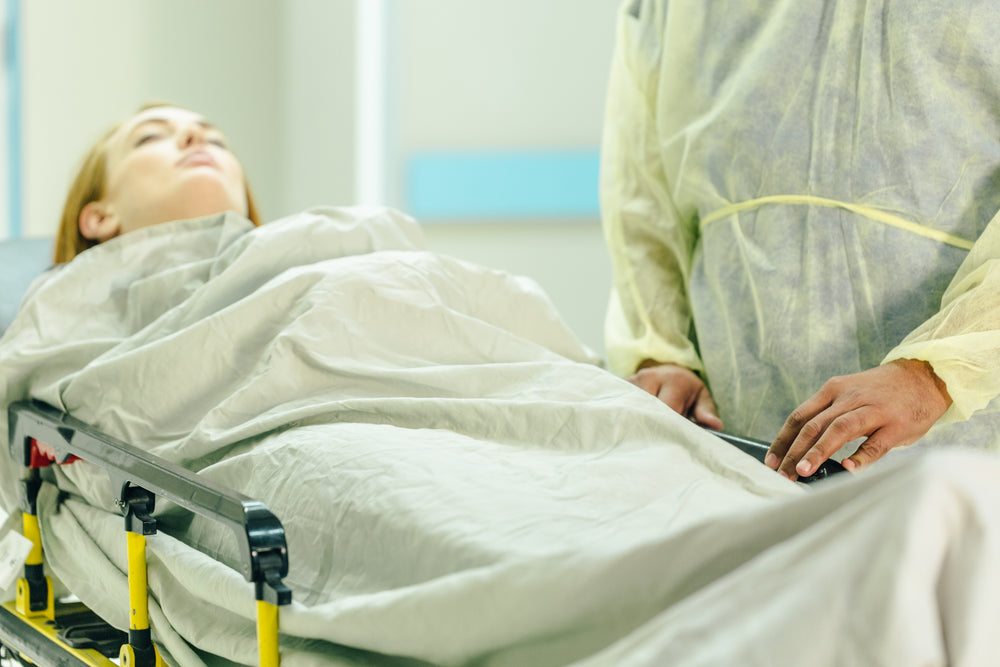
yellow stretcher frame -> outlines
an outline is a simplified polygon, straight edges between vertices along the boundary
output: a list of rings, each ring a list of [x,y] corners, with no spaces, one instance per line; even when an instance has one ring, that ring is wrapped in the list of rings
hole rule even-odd
[[[11,651],[39,665],[56,664],[83,667],[114,667],[115,663],[95,648],[83,648],[69,644],[59,635],[62,628],[58,623],[41,616],[31,618],[23,616],[16,609],[14,600],[0,605],[0,629],[3,633],[3,641]],[[56,603],[55,608],[55,618],[61,618],[59,608],[63,606],[67,607],[66,616],[72,616],[83,607],[77,603],[62,605]]]
[[[76,649],[60,638],[60,619],[50,581],[44,576],[41,539],[37,518],[36,499],[41,483],[39,469],[52,463],[38,453],[37,443],[44,443],[55,451],[57,464],[70,463],[78,457],[104,469],[111,480],[113,493],[124,518],[128,566],[130,618],[127,641],[123,643],[117,656],[122,667],[160,667],[165,664],[155,647],[149,623],[146,571],[146,535],[156,534],[156,521],[152,516],[157,495],[233,529],[243,558],[242,569],[245,578],[253,584],[257,602],[258,650],[260,667],[277,667],[280,663],[278,632],[280,607],[291,603],[291,591],[281,582],[288,570],[288,556],[283,527],[277,517],[261,503],[211,482],[185,469],[115,439],[47,405],[37,402],[21,401],[8,408],[10,454],[25,467],[22,479],[23,533],[34,543],[17,586],[17,601],[0,607],[0,629],[14,630],[14,637],[0,640],[37,665],[77,665],[103,667],[115,664],[94,649]]]

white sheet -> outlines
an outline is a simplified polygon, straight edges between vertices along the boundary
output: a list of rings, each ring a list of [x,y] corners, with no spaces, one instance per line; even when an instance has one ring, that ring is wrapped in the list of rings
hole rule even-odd
[[[882,471],[807,492],[668,411],[656,399],[600,369],[533,282],[423,251],[415,223],[383,209],[326,209],[253,228],[235,215],[170,224],[135,232],[88,251],[42,286],[0,342],[1,404],[30,395],[267,503],[283,519],[289,540],[294,604],[281,615],[285,664],[398,664],[393,655],[441,664],[561,665],[582,659],[586,665],[988,664],[999,612],[997,458],[979,454],[942,454],[884,465]],[[150,540],[153,632],[176,664],[199,664],[213,654],[249,664],[254,661],[252,588],[233,570],[161,534]],[[53,570],[83,600],[121,626],[126,624],[123,539],[104,476],[77,463],[60,472],[61,499],[50,484],[39,499],[45,547]],[[233,545],[217,526],[163,507],[160,519],[226,563],[236,563]],[[5,458],[0,501],[13,507],[17,472]]]

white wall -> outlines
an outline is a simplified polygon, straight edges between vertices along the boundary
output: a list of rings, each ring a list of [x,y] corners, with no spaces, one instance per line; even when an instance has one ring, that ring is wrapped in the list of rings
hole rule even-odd
[[[388,191],[397,205],[406,207],[406,184],[401,174],[409,155],[424,150],[482,150],[596,148],[600,146],[607,78],[613,49],[618,0],[506,0],[502,2],[471,2],[467,0],[398,1],[392,5],[395,11],[391,27],[390,116],[391,158],[397,170],[390,174]],[[430,248],[535,278],[552,297],[571,328],[593,349],[603,352],[603,319],[611,284],[610,264],[597,217],[585,220],[509,220],[450,222],[422,220]]]
[[[317,205],[342,205],[351,203],[354,195],[354,102],[355,2],[351,0],[285,0],[282,32],[280,38],[284,51],[280,95],[283,105],[283,119],[279,134],[283,148],[281,184],[281,215]]]
[[[129,0],[34,0],[22,2],[24,231],[29,237],[54,234],[65,192],[83,153],[106,127],[148,100],[166,100],[195,109],[222,127],[244,165],[264,217],[275,218],[315,204],[351,204],[355,189],[355,21],[357,0],[174,0],[160,3]],[[461,0],[388,0],[391,22],[389,29],[388,203],[405,208],[403,175],[407,156],[416,150],[451,148],[596,148],[600,142],[605,90],[619,0],[508,0],[496,2]],[[602,350],[601,322],[610,285],[610,270],[597,219],[579,221],[523,220],[442,224],[424,220],[429,248],[534,277],[551,295],[572,328],[593,348]]]
[[[605,91],[615,31],[615,17],[620,0],[506,0],[502,2],[458,0],[403,0],[395,2],[393,71],[399,153],[429,148],[594,148],[600,143]]]
[[[8,157],[10,150],[8,139],[8,107],[7,86],[3,79],[0,79],[0,239],[10,237],[9,217],[8,213],[9,209],[9,186]],[[0,54],[6,54],[7,45],[5,40],[8,39],[7,23],[8,19],[6,3],[0,3]],[[3,76],[7,76],[6,69],[3,69]]]

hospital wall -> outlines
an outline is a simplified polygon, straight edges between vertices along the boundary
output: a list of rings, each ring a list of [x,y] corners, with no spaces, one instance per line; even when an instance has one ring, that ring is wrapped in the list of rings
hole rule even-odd
[[[149,100],[165,100],[196,109],[222,126],[245,167],[264,217],[271,219],[315,205],[344,205],[357,201],[358,128],[368,120],[357,107],[357,4],[352,0],[181,0],[168,3],[138,3],[128,0],[34,0],[22,3],[23,227],[26,236],[48,236],[54,232],[64,193],[84,151],[107,125]],[[384,202],[415,214],[408,170],[415,156],[443,151],[475,156],[501,152],[530,156],[582,150],[597,155],[618,0],[389,1],[386,28]],[[478,210],[456,217],[419,216],[430,249],[535,278],[547,292],[578,337],[601,352],[603,316],[610,288],[610,267],[595,208],[552,214],[528,209],[515,215]]]

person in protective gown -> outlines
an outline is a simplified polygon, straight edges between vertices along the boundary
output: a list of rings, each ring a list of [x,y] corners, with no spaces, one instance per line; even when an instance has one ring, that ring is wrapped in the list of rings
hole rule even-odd
[[[831,455],[852,471],[903,445],[953,444],[1000,449],[1000,67],[1000,14],[991,0],[951,3],[945,12],[931,2],[868,1],[747,3],[736,0],[626,0],[621,9],[608,95],[601,173],[602,217],[615,273],[606,329],[609,367],[704,426],[773,442],[766,463],[792,479],[808,474]]]

